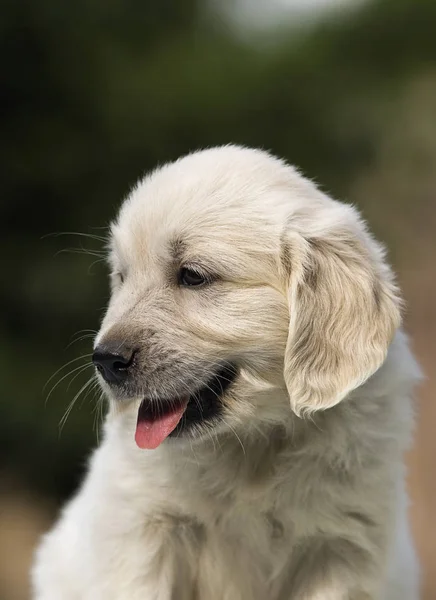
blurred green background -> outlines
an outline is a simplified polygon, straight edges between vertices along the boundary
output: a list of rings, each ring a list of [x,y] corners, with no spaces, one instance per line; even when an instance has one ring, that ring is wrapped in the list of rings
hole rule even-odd
[[[96,444],[100,415],[94,395],[84,388],[61,432],[59,424],[66,410],[93,371],[88,366],[92,342],[88,334],[97,328],[108,294],[102,240],[67,232],[85,233],[100,239],[129,187],[149,168],[196,148],[231,142],[263,147],[293,162],[332,195],[358,205],[378,236],[386,241],[407,300],[406,327],[429,378],[420,391],[416,445],[409,459],[414,532],[424,569],[424,600],[436,600],[436,530],[433,517],[436,500],[436,453],[433,366],[436,355],[436,16],[436,0],[326,0],[322,2],[286,0],[74,0],[2,0],[0,17],[2,214],[0,222],[2,253],[1,318],[0,475],[0,600],[28,599],[27,574],[36,537],[50,524],[59,506],[74,490],[82,474],[89,449]]]

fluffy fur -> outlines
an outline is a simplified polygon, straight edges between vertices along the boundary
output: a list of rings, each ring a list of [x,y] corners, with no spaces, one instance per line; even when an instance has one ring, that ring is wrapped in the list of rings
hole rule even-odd
[[[411,393],[420,374],[400,327],[400,300],[381,247],[370,235],[355,209],[331,199],[292,167],[262,151],[229,146],[194,153],[157,170],[141,181],[127,198],[113,227],[111,247],[112,297],[96,343],[122,343],[138,349],[135,394],[104,385],[110,402],[102,445],[94,452],[84,484],[39,546],[33,571],[33,598],[43,600],[418,600],[417,564],[408,529],[403,454],[409,443],[412,423]],[[222,398],[223,414],[210,424],[193,428],[187,436],[166,439],[155,451],[141,450],[134,445],[134,432],[139,403],[145,396],[156,399],[205,382],[213,367],[224,362],[238,364],[238,377]],[[198,264],[210,275],[210,284],[200,289],[183,288],[176,279],[181,265]]]

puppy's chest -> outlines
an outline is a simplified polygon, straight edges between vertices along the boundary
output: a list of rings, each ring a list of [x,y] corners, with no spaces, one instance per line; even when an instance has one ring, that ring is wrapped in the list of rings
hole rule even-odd
[[[269,598],[275,581],[280,580],[280,574],[289,564],[290,558],[292,533],[286,520],[273,511],[257,512],[248,508],[229,513],[224,512],[209,522],[201,523],[196,520],[191,523],[185,521],[176,526],[178,543],[177,558],[181,571],[190,570],[194,587],[199,598],[219,598],[231,593],[231,598]],[[222,595],[217,591],[222,589]]]

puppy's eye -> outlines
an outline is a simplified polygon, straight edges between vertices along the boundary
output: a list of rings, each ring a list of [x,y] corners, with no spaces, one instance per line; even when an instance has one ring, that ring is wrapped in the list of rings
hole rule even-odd
[[[190,268],[182,267],[179,272],[178,279],[180,285],[188,287],[198,287],[209,283],[207,277],[196,271]]]

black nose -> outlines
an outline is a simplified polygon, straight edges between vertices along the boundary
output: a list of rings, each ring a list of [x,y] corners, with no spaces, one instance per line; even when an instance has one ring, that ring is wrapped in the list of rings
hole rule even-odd
[[[133,352],[122,347],[117,347],[115,351],[111,351],[108,347],[102,346],[97,346],[92,357],[92,361],[107,383],[119,383],[125,380],[128,375],[128,370],[132,363],[133,356]]]

